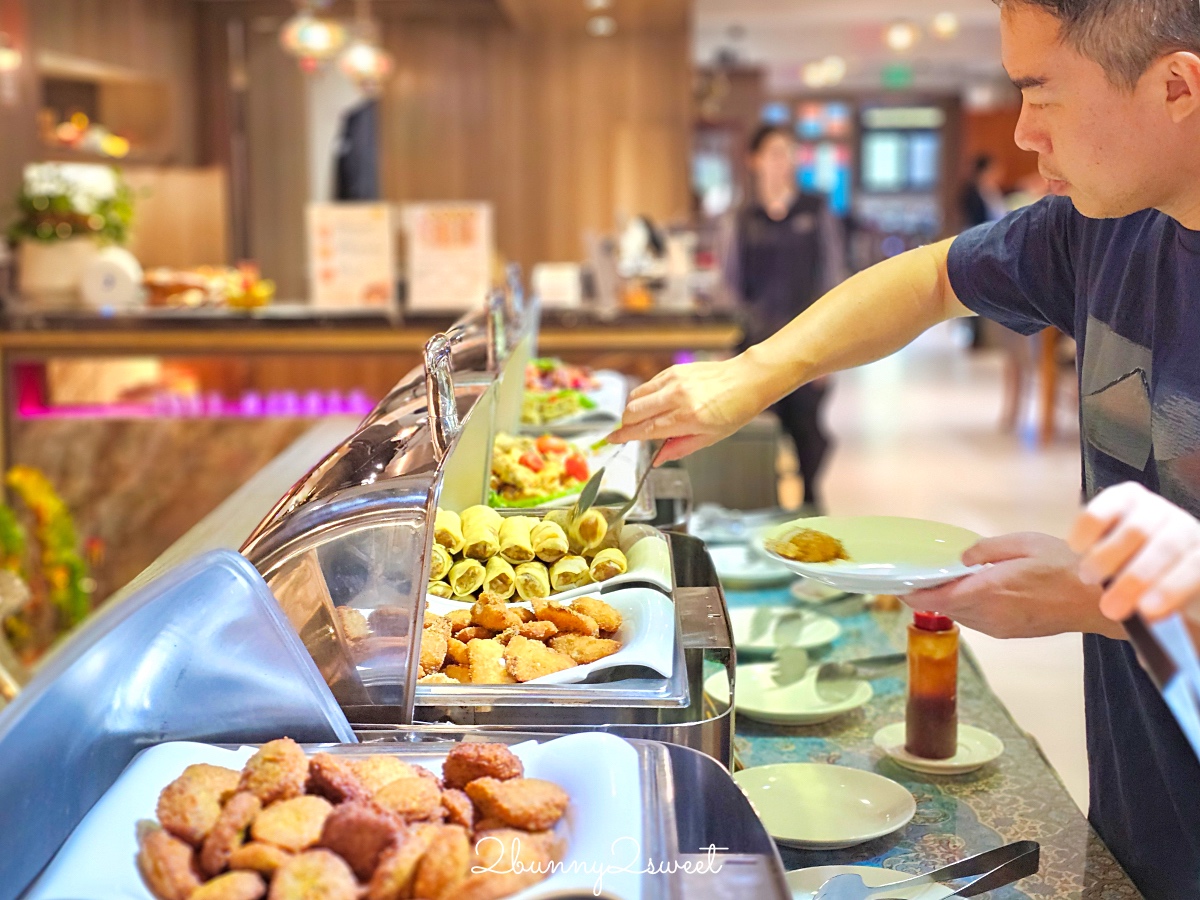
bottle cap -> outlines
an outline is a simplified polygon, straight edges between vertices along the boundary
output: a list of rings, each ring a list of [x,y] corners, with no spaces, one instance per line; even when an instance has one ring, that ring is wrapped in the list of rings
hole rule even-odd
[[[923,611],[914,613],[913,625],[920,630],[931,632],[942,632],[952,630],[955,626],[953,620],[946,616],[932,611]]]

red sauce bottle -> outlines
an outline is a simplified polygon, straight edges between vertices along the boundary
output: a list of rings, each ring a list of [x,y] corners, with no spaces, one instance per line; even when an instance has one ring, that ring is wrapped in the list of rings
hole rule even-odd
[[[906,751],[915,756],[930,759],[949,759],[957,754],[957,695],[959,628],[950,618],[931,612],[917,612],[908,630],[908,655],[909,677],[906,723]]]

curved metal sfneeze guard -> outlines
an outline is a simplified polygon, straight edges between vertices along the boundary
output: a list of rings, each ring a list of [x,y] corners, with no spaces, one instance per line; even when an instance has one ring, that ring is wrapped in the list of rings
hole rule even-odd
[[[425,344],[424,361],[429,424],[434,451],[439,461],[444,459],[460,426],[454,387],[450,342],[445,334],[436,334]]]

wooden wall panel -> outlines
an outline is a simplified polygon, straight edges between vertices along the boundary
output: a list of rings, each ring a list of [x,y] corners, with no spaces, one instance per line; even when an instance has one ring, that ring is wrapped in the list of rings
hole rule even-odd
[[[963,115],[963,141],[960,176],[964,181],[969,177],[974,158],[983,153],[987,153],[999,159],[1005,167],[1004,185],[1008,189],[1015,189],[1022,179],[1037,173],[1037,154],[1022,150],[1015,143],[1014,134],[1020,112],[1019,106],[984,113],[968,112]]]
[[[14,77],[15,84],[0,86],[6,92],[11,87],[11,105],[0,97],[0,228],[6,227],[10,219],[12,198],[16,197],[21,185],[24,166],[36,153],[35,115],[37,106],[36,84],[30,59],[32,46],[30,15],[31,0],[0,0],[0,31],[5,31],[25,57],[24,64]]]

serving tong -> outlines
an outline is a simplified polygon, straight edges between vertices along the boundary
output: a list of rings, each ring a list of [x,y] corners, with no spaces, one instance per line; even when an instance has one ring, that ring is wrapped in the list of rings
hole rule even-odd
[[[890,900],[894,892],[934,884],[955,888],[948,896],[975,897],[1037,873],[1040,862],[1040,844],[1027,840],[1012,843],[987,851],[916,877],[900,882],[878,887],[869,887],[857,873],[845,873],[834,876],[821,885],[812,900]],[[963,880],[967,883],[955,886]]]
[[[653,451],[650,463],[642,474],[631,496],[625,504],[616,510],[608,509],[601,510],[605,517],[610,530],[623,522],[636,503],[652,471],[665,442],[659,442]],[[601,467],[592,474],[571,510],[569,520],[573,525],[583,515],[594,506],[599,493],[606,467]]]

